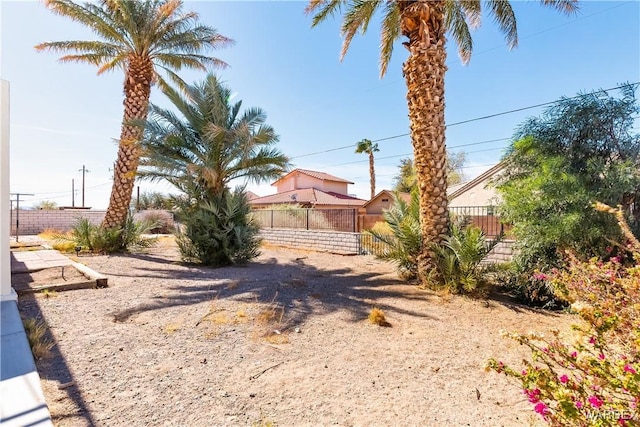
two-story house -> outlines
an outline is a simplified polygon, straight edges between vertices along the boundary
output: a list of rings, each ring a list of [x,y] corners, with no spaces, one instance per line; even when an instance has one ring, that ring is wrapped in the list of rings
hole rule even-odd
[[[365,204],[365,200],[348,195],[348,185],[354,183],[349,181],[323,172],[301,169],[295,169],[273,183],[277,190],[276,194],[251,199],[250,203],[254,209],[262,209],[281,204],[290,204],[308,208],[337,209],[358,208]]]

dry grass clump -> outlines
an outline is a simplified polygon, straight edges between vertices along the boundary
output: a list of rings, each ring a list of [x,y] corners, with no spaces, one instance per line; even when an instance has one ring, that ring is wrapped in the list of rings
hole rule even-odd
[[[46,240],[50,242],[52,248],[61,252],[74,252],[76,244],[73,241],[60,239],[60,236],[68,236],[71,240],[71,233],[58,230],[54,229],[46,229],[37,236],[45,241]]]
[[[58,296],[57,291],[48,289],[44,289],[41,294],[45,298],[51,298],[56,297]]]
[[[272,344],[282,344],[289,343],[289,338],[287,330],[288,326],[285,316],[285,312],[284,307],[280,306],[278,302],[275,301],[277,294],[269,304],[256,315],[254,319],[254,323],[255,327],[254,331],[254,335],[263,339]]]
[[[182,326],[182,322],[169,322],[164,326],[163,331],[165,334],[170,335],[178,331]]]
[[[384,313],[381,309],[375,307],[371,309],[371,310],[368,317],[369,322],[376,325],[384,327],[390,327],[391,325],[386,319]]]
[[[46,240],[55,240],[56,236],[63,234],[65,234],[65,232],[57,229],[47,228],[39,234],[38,235],[39,238]]]
[[[54,346],[54,342],[49,338],[47,336],[48,326],[44,321],[34,318],[27,318],[23,320],[24,327],[27,337],[34,359],[38,360],[47,355]]]

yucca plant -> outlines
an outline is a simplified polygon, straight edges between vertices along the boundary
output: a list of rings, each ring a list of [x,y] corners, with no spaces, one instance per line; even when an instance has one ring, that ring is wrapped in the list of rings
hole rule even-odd
[[[192,206],[184,206],[179,213],[179,218],[183,225],[183,230],[177,234],[177,242],[184,262],[193,262],[218,267],[245,262],[259,255],[260,240],[258,236],[259,228],[257,224],[250,215],[250,206],[243,190],[237,190],[233,192],[225,192],[218,196],[212,196],[210,200],[197,203]]]

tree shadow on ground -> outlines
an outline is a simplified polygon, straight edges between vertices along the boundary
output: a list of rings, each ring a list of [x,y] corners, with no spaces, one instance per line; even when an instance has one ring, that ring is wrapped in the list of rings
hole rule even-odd
[[[58,344],[50,329],[48,329],[43,339],[49,339],[54,345],[49,354],[35,362],[41,379],[50,380],[59,384],[59,387],[66,385],[63,389],[66,394],[68,399],[75,404],[67,406],[69,412],[52,414],[52,419],[55,424],[59,424],[62,420],[71,419],[75,419],[78,423],[91,427],[96,426],[96,423],[88,408],[86,401],[75,382],[74,376],[64,356],[61,352]],[[33,294],[20,296],[18,305],[21,316],[25,318],[34,318],[43,320],[46,324],[47,320],[43,314],[37,299]]]
[[[241,302],[267,304],[275,308],[283,309],[289,324],[301,324],[310,316],[327,314],[340,310],[348,310],[351,322],[362,321],[374,306],[391,313],[427,318],[432,318],[425,312],[404,309],[393,301],[408,300],[428,301],[430,294],[394,277],[392,268],[385,272],[367,271],[357,271],[349,267],[341,267],[336,265],[345,260],[344,256],[336,255],[335,267],[319,267],[308,261],[305,256],[284,261],[273,258],[263,258],[245,265],[214,269],[200,266],[169,264],[146,257],[144,265],[137,266],[135,277],[171,279],[163,294],[149,297],[147,301],[113,313],[115,322],[124,322],[141,313],[177,306],[191,305],[209,301],[230,299]]]
[[[562,308],[554,309],[550,309],[538,306],[528,305],[505,290],[495,286],[486,298],[486,303],[489,307],[494,304],[499,304],[517,313],[533,313],[545,315],[545,316],[558,317],[562,316],[564,313]]]

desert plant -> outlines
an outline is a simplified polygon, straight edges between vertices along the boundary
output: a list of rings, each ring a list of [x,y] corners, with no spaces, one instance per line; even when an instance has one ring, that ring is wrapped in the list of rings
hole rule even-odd
[[[448,235],[443,242],[434,246],[436,270],[439,274],[441,285],[449,291],[455,294],[460,293],[483,293],[486,289],[489,282],[485,278],[485,268],[481,265],[482,261],[501,239],[502,235],[492,240],[487,240],[484,233],[480,228],[467,224],[465,217],[459,217],[453,221]]]
[[[253,219],[249,216],[250,206],[243,191],[238,190],[234,192],[225,192],[219,196],[213,196],[211,201],[197,203],[192,206],[186,206],[180,211],[179,217],[184,229],[177,235],[177,241],[183,260],[187,262],[197,262],[206,265],[218,267],[247,261],[258,256],[260,241],[258,236],[259,228]]]
[[[367,139],[363,139],[356,144],[356,148],[355,153],[359,154],[364,153],[368,154],[369,160],[370,187],[370,199],[373,199],[375,196],[375,164],[374,153],[379,151],[378,144],[371,141]]]
[[[342,17],[341,33],[344,39],[341,56],[345,56],[357,32],[366,33],[372,20],[381,21],[380,65],[382,78],[385,73],[398,39],[403,39],[402,45],[408,49],[409,56],[403,63],[403,75],[406,81],[409,117],[420,201],[419,206],[421,233],[426,242],[441,243],[449,226],[446,171],[447,167],[445,136],[445,101],[446,43],[448,38],[456,40],[463,63],[470,60],[473,44],[470,28],[480,24],[483,7],[494,17],[499,29],[504,32],[509,46],[516,47],[518,38],[515,14],[508,0],[490,0],[485,2],[453,0],[441,1],[415,1],[395,0],[381,1],[309,0],[306,11],[313,14],[313,27],[337,14]],[[419,248],[422,253],[416,260],[419,264],[420,276],[425,277],[435,266],[433,245],[424,245]],[[578,8],[573,0],[542,0],[543,4],[571,14]]]
[[[531,349],[532,361],[525,361],[524,369],[515,369],[495,359],[488,360],[488,368],[520,381],[526,395],[536,411],[550,424],[556,426],[640,426],[640,412],[638,406],[640,399],[640,243],[630,231],[621,209],[616,210],[600,204],[598,210],[615,214],[624,236],[620,243],[624,250],[633,254],[633,263],[626,265],[614,257],[606,262],[596,258],[583,262],[570,254],[566,269],[554,272],[550,278],[559,294],[572,303],[572,307],[584,322],[573,327],[578,332],[574,342],[567,343],[556,330],[550,340],[536,334],[504,334]]]
[[[409,279],[417,277],[417,256],[421,253],[422,241],[419,220],[419,200],[418,193],[415,189],[411,194],[411,200],[409,204],[396,194],[393,203],[390,208],[383,213],[385,220],[392,234],[371,230],[367,232],[387,245],[377,256],[397,264],[400,276],[404,278]]]
[[[143,213],[142,214],[143,221],[145,221],[155,224],[150,230],[149,228],[149,233],[154,234],[168,234],[173,233],[174,229],[173,221],[172,217],[172,213],[168,212],[164,210],[150,210]]]
[[[54,342],[49,338],[47,337],[48,327],[44,321],[34,318],[25,318],[23,322],[26,334],[34,359],[38,360],[47,355],[54,346]]]
[[[263,181],[280,177],[289,165],[289,159],[274,146],[279,139],[273,128],[266,123],[266,113],[259,108],[242,109],[242,101],[231,103],[232,91],[213,74],[209,74],[203,81],[177,89],[165,86],[163,92],[180,113],[154,105],[150,105],[150,120],[137,123],[145,126],[143,146],[144,154],[139,175],[144,179],[155,181],[165,180],[193,200],[206,201],[213,195],[217,196],[229,190],[230,181],[240,179],[259,183]]]
[[[94,253],[111,253],[126,250],[132,248],[144,248],[152,246],[157,239],[144,237],[142,236],[158,225],[156,223],[145,221],[138,222],[133,219],[133,215],[129,214],[123,228],[101,228],[100,226],[92,224],[88,219],[79,217],[73,225],[72,230],[68,233],[54,235],[55,242],[62,244],[72,242],[75,247],[80,247]]]
[[[391,326],[389,322],[386,319],[384,312],[380,309],[376,307],[373,307],[370,312],[368,316],[368,319],[370,323],[380,326],[386,327]]]

